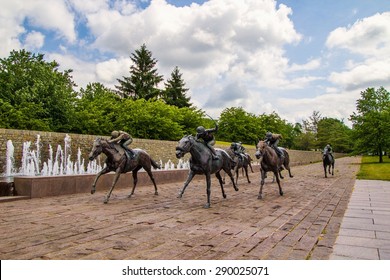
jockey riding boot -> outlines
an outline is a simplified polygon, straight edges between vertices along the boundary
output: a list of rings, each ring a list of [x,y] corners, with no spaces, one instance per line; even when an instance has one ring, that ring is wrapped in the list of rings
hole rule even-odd
[[[126,151],[127,151],[130,156],[130,159],[133,159],[135,155],[133,151],[128,147],[123,146],[125,150]]]
[[[214,160],[218,160],[219,158],[219,157],[216,153],[216,152],[213,147],[209,146],[208,147],[210,148],[212,155],[212,159]]]

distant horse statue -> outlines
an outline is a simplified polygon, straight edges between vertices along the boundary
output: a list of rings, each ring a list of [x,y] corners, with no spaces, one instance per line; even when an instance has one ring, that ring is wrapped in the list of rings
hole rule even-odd
[[[229,147],[226,151],[229,155],[235,161],[235,165],[233,169],[236,176],[236,184],[238,183],[239,171],[240,170],[242,170],[244,175],[244,171],[248,182],[249,183],[251,183],[248,173],[248,167],[250,168],[252,173],[254,172],[251,164],[252,160],[252,159],[248,153],[242,154],[239,156]],[[225,182],[225,173],[224,175],[223,182]]]
[[[257,143],[257,150],[255,154],[256,158],[261,160],[260,161],[261,181],[260,190],[258,195],[258,199],[262,199],[262,195],[263,187],[265,180],[267,172],[271,171],[276,179],[279,189],[279,193],[282,197],[283,191],[281,187],[279,176],[280,171],[279,168],[279,162],[280,160],[274,149],[269,146],[262,140]]]
[[[221,187],[223,198],[227,198],[224,190],[222,178],[219,171],[223,170],[230,176],[234,188],[237,192],[238,190],[231,172],[232,166],[234,162],[230,156],[224,150],[216,148],[216,153],[219,158],[213,160],[211,152],[205,144],[196,140],[193,136],[189,135],[183,137],[179,142],[176,148],[176,158],[182,158],[187,153],[191,153],[190,164],[190,170],[186,181],[178,196],[180,199],[188,185],[196,174],[206,175],[207,191],[207,202],[204,206],[204,208],[210,208],[211,180],[211,174],[215,174],[219,181]]]
[[[92,185],[91,194],[94,194],[96,190],[96,184],[101,175],[105,174],[112,171],[115,171],[115,176],[110,189],[107,193],[103,203],[108,203],[110,196],[121,174],[132,171],[133,179],[133,187],[131,192],[128,197],[131,197],[134,193],[138,181],[137,172],[142,168],[146,171],[154,185],[155,191],[155,195],[158,195],[158,191],[151,169],[152,166],[157,169],[161,168],[144,150],[138,149],[133,149],[134,155],[132,159],[119,144],[110,143],[104,139],[98,138],[94,141],[92,150],[89,155],[89,160],[93,160],[102,153],[107,156],[105,163],[106,165],[97,175]]]
[[[327,177],[327,167],[328,169],[328,173],[332,175],[333,177],[334,173],[334,169],[335,161],[331,154],[330,153],[328,149],[325,149],[324,153],[323,154],[323,165],[325,176],[326,179]]]

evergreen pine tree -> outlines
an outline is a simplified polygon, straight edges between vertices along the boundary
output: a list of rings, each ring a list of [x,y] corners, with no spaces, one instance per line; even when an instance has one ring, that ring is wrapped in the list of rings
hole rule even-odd
[[[130,68],[130,77],[123,77],[123,79],[117,79],[119,86],[115,86],[119,95],[126,98],[131,98],[135,100],[143,98],[147,100],[152,99],[156,99],[160,96],[160,91],[157,87],[160,82],[163,81],[162,75],[159,75],[155,67],[158,61],[152,57],[152,53],[147,48],[144,43],[139,49],[132,53],[130,57],[133,63],[133,64]]]
[[[185,88],[185,83],[182,78],[182,74],[180,72],[179,68],[176,66],[172,72],[171,74],[171,78],[166,81],[165,86],[165,90],[163,98],[164,100],[167,104],[177,106],[178,108],[187,107],[191,107],[190,98],[186,96],[186,92],[188,91],[188,88]]]

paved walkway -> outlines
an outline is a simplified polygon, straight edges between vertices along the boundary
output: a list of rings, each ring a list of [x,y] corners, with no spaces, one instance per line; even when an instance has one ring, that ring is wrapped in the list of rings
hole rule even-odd
[[[390,181],[364,180],[356,180],[354,189],[340,228],[339,235],[336,240],[333,252],[329,259],[351,259],[355,260],[359,259],[378,260],[390,260]]]
[[[262,200],[257,199],[259,187],[259,173],[250,174],[252,183],[248,184],[242,175],[239,180],[239,191],[235,193],[230,182],[224,187],[228,198],[222,199],[220,189],[214,178],[212,184],[212,204],[210,210],[202,207],[206,200],[204,176],[195,177],[181,200],[176,197],[183,182],[159,185],[159,195],[155,197],[152,186],[139,187],[131,199],[126,198],[131,189],[115,189],[108,204],[102,204],[105,192],[78,194],[0,203],[0,259],[137,259],[148,260],[161,259],[166,260],[209,259],[218,260],[255,259],[274,260],[337,259],[341,258],[358,259],[389,259],[389,196],[390,188],[383,188],[383,193],[378,193],[375,186],[369,187],[371,194],[365,194],[359,181],[354,188],[356,175],[360,165],[360,157],[349,157],[336,160],[335,175],[324,179],[322,163],[292,167],[293,178],[285,178],[282,182],[284,196],[279,195],[276,184],[267,179]],[[347,252],[359,251],[362,255],[354,255]],[[360,235],[352,238],[351,231]],[[374,245],[367,246],[372,240]],[[348,203],[353,192],[352,201]]]

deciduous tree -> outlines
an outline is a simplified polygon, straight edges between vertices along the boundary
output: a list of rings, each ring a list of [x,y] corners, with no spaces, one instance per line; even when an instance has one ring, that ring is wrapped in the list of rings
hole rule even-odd
[[[383,162],[383,152],[390,150],[390,95],[388,91],[382,87],[378,89],[372,88],[368,88],[364,91],[361,92],[361,98],[357,100],[357,112],[355,112],[349,117],[353,124],[355,147],[355,151],[360,152],[379,154],[379,162]]]

